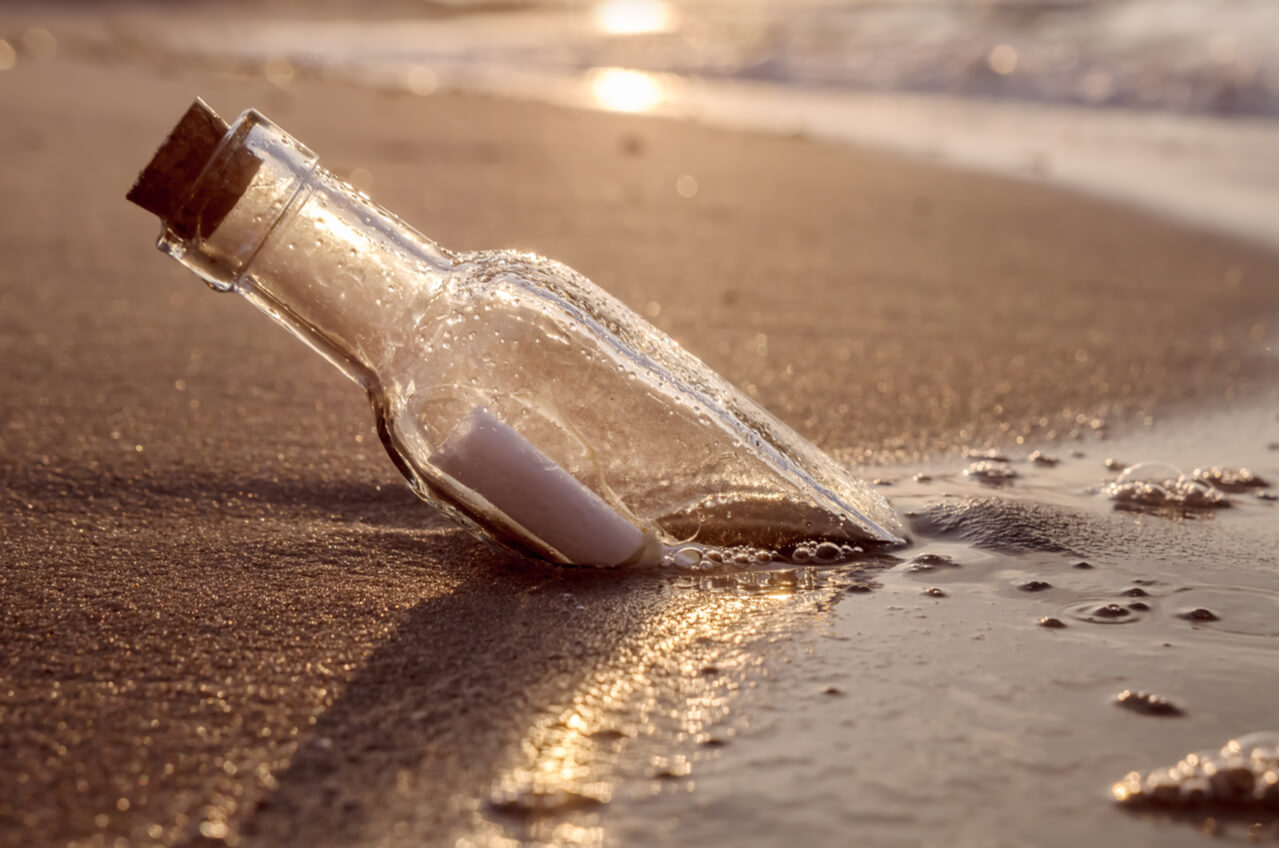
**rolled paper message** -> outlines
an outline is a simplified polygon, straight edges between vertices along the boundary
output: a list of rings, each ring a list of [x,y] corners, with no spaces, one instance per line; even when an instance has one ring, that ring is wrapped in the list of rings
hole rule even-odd
[[[517,431],[483,407],[477,407],[461,421],[431,457],[431,463],[505,513],[508,517],[561,554],[571,563],[610,566],[637,560],[649,540],[637,526],[530,443]]]

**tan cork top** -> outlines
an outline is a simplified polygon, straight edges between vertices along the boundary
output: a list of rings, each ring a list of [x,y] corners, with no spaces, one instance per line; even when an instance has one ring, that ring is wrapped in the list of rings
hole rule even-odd
[[[257,171],[259,160],[247,151],[240,151],[222,166],[221,180],[206,181],[201,197],[191,197],[195,184],[210,162],[230,126],[201,99],[197,98],[168,135],[127,194],[127,199],[156,215],[182,238],[211,234],[237,201]]]

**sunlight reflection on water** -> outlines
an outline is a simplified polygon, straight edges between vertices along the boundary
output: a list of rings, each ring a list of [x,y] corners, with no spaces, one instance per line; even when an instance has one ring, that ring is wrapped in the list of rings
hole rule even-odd
[[[609,0],[596,6],[594,12],[594,21],[600,30],[609,34],[624,35],[667,32],[675,28],[676,22],[674,14],[669,4],[658,0]]]
[[[761,661],[749,646],[795,624],[792,616],[778,616],[778,605],[796,597],[796,586],[768,591],[751,581],[694,581],[671,597],[670,606],[617,648],[614,657],[584,677],[569,703],[549,708],[526,732],[519,757],[497,778],[472,844],[498,846],[526,841],[595,846],[605,838],[599,817],[618,794],[688,793],[694,790],[693,770],[699,752],[716,751],[736,734],[730,707],[750,670]]]
[[[638,71],[619,68],[601,68],[593,71],[590,78],[591,90],[596,101],[603,107],[612,111],[631,112],[643,112],[651,110],[662,102],[664,95],[663,85],[656,75]]]

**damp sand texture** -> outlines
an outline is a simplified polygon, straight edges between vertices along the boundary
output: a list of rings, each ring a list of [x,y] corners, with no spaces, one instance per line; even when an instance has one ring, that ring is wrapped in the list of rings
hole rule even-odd
[[[362,845],[496,843],[502,838],[634,842],[695,835],[708,844],[769,844],[782,838],[765,821],[826,840],[855,826],[888,845],[952,836],[959,845],[1031,840],[1054,822],[1075,821],[1095,840],[1200,840],[1197,826],[1115,812],[1108,791],[1127,771],[1153,769],[1252,729],[1211,721],[1204,692],[1177,693],[1099,660],[1107,644],[1059,653],[1038,637],[1111,631],[1069,618],[1059,635],[1035,621],[1068,613],[1064,599],[991,582],[978,601],[943,576],[875,578],[886,588],[852,593],[806,573],[758,576],[756,586],[553,569],[494,557],[423,507],[385,459],[364,400],[331,368],[232,298],[215,296],[154,250],[154,222],[122,201],[138,164],[193,95],[276,114],[340,171],[367,170],[373,196],[443,243],[463,249],[527,247],[569,263],[614,293],[842,461],[903,466],[974,447],[1055,447],[1079,435],[1098,462],[1096,434],[1141,433],[1273,391],[1277,266],[1272,252],[1076,196],[820,143],[444,94],[425,100],[298,80],[284,90],[265,81],[65,49],[49,60],[20,59],[0,76],[2,331],[0,570],[0,751],[0,842],[29,845],[112,844]],[[812,740],[782,719],[781,703],[831,711],[869,759],[855,775],[848,755],[805,742],[802,758],[823,781],[808,802],[745,813],[715,769],[751,756],[761,735]],[[1123,749],[1083,764],[1016,758],[1039,738],[1019,716],[1043,715],[1050,736],[1067,720],[1031,686],[1000,691],[1002,646],[1017,645],[1024,668],[1066,661],[1089,688],[1071,707],[1103,710],[1096,750]],[[1029,625],[956,639],[912,625],[881,592],[906,586],[968,622],[1008,607]],[[1255,661],[1230,679],[1235,724],[1274,714],[1274,643]],[[983,739],[1026,795],[984,795],[946,739]],[[807,665],[806,651],[876,631],[875,674]],[[977,655],[991,664],[973,687],[942,689],[906,710],[917,683]],[[1110,703],[1122,689],[1152,690],[1185,703],[1189,720],[1135,715]],[[847,800],[872,786],[900,802],[887,814]],[[1254,567],[1275,554],[1269,528],[1247,554]],[[739,775],[779,773],[780,758],[763,754]],[[962,806],[996,810],[957,830]],[[697,176],[696,197],[676,191],[682,174]],[[1032,567],[1017,580],[1063,581]],[[875,610],[854,627],[854,600]],[[1014,520],[976,514],[967,527]],[[959,575],[987,568],[959,556]]]

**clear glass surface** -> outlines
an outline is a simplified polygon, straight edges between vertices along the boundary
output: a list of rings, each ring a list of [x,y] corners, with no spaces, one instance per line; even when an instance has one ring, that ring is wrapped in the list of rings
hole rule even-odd
[[[234,207],[212,234],[187,241],[163,233],[160,246],[219,289],[238,291],[367,389],[387,451],[415,490],[485,539],[517,552],[559,562],[578,561],[549,538],[594,510],[592,497],[601,501],[647,540],[626,562],[706,563],[723,560],[808,558],[845,559],[867,546],[900,544],[901,523],[883,498],[612,296],[565,265],[532,254],[507,251],[456,253],[443,249],[317,165],[313,154],[256,112],[247,112],[233,126],[191,196],[217,190],[218,160],[246,147],[263,163]],[[463,484],[469,455],[458,441],[478,409],[500,422],[513,450],[550,475],[562,471],[577,482],[538,483]],[[512,518],[522,500],[544,497],[548,507],[532,528]],[[564,522],[546,516],[563,507]],[[448,454],[454,474],[441,468]]]

